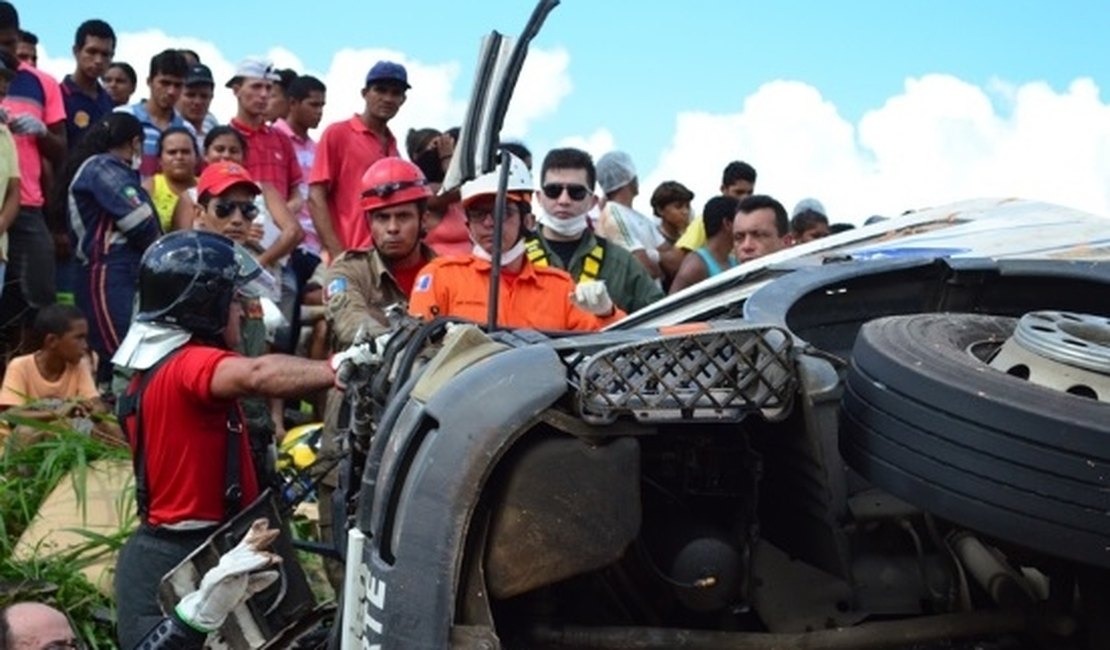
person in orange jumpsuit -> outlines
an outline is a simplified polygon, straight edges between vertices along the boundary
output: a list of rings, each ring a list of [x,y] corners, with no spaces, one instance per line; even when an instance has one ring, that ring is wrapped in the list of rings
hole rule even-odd
[[[626,315],[614,306],[603,281],[584,282],[576,286],[573,280],[565,271],[551,267],[536,267],[525,256],[523,219],[530,209],[530,194],[533,190],[531,175],[521,160],[511,157],[505,220],[502,227],[502,252],[497,322],[499,327],[593,331]],[[482,323],[487,321],[494,229],[493,212],[499,169],[462,185],[462,201],[473,246],[472,254],[437,258],[424,267],[417,276],[409,302],[410,314],[430,320],[438,316],[451,316]]]

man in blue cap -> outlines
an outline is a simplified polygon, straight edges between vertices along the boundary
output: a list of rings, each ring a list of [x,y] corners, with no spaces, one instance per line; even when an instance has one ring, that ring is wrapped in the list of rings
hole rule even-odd
[[[378,61],[368,72],[362,94],[366,104],[363,111],[346,120],[329,125],[321,135],[309,180],[309,210],[324,252],[333,259],[345,250],[369,248],[371,244],[370,232],[360,207],[362,174],[377,160],[387,157],[399,157],[397,141],[387,124],[404,104],[409,86],[406,69],[401,64],[389,61]]]

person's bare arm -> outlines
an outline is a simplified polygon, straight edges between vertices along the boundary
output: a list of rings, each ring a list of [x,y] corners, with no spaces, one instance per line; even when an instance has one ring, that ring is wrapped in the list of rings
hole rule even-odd
[[[633,257],[643,265],[653,279],[661,278],[661,272],[660,265],[651,258],[645,249],[638,249],[632,252]]]
[[[268,406],[270,415],[274,428],[274,433],[275,441],[280,443],[285,436],[286,432],[284,421],[284,400],[277,398],[268,398]]]
[[[324,248],[333,259],[337,258],[343,251],[343,247],[334,228],[327,204],[327,185],[323,183],[312,183],[309,188],[309,194],[308,205],[310,214],[319,239]]]
[[[335,374],[327,361],[313,361],[289,355],[269,354],[253,358],[241,357],[228,357],[217,365],[212,378],[210,388],[213,398],[226,400],[255,395],[269,397],[297,397],[315,391],[333,386],[335,382]]]
[[[60,167],[64,160],[66,155],[66,139],[65,120],[54,124],[48,125],[46,133],[38,137],[38,146],[40,153],[56,167]]]
[[[195,208],[196,204],[190,197],[187,192],[183,192],[176,203],[172,217],[172,228],[175,230],[189,230],[193,229],[193,224],[196,214]]]
[[[294,250],[304,237],[304,233],[298,221],[288,209],[277,190],[268,184],[263,184],[262,189],[267,208],[277,227],[280,231],[278,239],[268,248],[258,256],[258,263],[263,266],[269,266]]]
[[[14,221],[18,213],[20,197],[20,179],[17,177],[8,179],[8,185],[2,206],[0,206],[0,234],[5,233]]]
[[[7,407],[4,412],[21,418],[43,422],[52,422],[66,417],[66,414],[59,410],[50,410],[33,408],[11,407]]]
[[[305,204],[305,200],[301,194],[301,189],[304,185],[304,181],[303,181],[292,188],[290,197],[286,203],[287,208],[292,215],[297,215]]]
[[[708,271],[704,262],[699,255],[689,255],[683,262],[670,287],[669,293],[673,294],[685,288],[703,280],[708,277]]]
[[[665,243],[657,249],[659,252],[659,266],[666,277],[674,277],[678,272],[686,255],[687,251],[669,243]]]
[[[426,215],[426,225],[428,230],[430,230],[438,225],[442,220],[450,205],[461,200],[461,195],[460,190],[456,189],[441,195],[433,192],[433,196],[428,198],[428,211]]]

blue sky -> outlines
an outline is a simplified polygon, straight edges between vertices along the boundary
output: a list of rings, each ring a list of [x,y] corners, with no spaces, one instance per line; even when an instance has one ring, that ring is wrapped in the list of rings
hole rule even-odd
[[[760,142],[758,131],[775,132],[774,108],[751,112],[756,99],[785,102],[798,95],[799,87],[766,86],[790,80],[816,92],[797,100],[830,120],[831,130],[845,124],[849,136],[829,155],[852,156],[864,176],[879,155],[865,142],[867,117],[898,99],[933,107],[923,112],[937,119],[961,119],[958,115],[935,116],[947,93],[962,90],[939,82],[915,96],[906,83],[939,74],[979,91],[993,112],[988,123],[973,116],[972,122],[990,135],[990,146],[1007,146],[992,139],[1017,128],[1014,113],[1023,87],[1033,84],[1051,99],[1074,99],[1070,86],[1078,79],[1090,79],[1095,89],[1079,104],[1104,106],[1101,89],[1110,73],[1105,40],[1110,30],[1110,11],[1104,3],[1081,0],[1060,3],[986,0],[975,2],[749,2],[698,0],[680,3],[566,0],[553,11],[534,45],[540,51],[565,55],[543,69],[551,79],[535,78],[539,105],[524,122],[522,136],[540,155],[546,148],[569,142],[592,148],[616,146],[633,154],[644,180],[674,177],[700,189],[699,201],[714,189],[721,166],[731,158],[751,159],[767,179],[767,170],[796,187],[800,178],[787,173],[789,160],[775,161],[774,142]],[[192,1],[187,9],[153,12],[149,3],[113,3],[90,13],[87,2],[17,2],[24,26],[39,35],[50,59],[66,59],[74,28],[85,16],[107,19],[121,35],[120,52],[126,52],[128,35],[156,29],[171,38],[189,37],[213,43],[227,62],[279,48],[292,52],[307,70],[323,75],[343,68],[334,53],[343,48],[394,51],[413,63],[444,71],[441,92],[422,99],[443,106],[415,108],[416,92],[401,113],[456,121],[466,100],[480,36],[492,29],[515,35],[534,6],[526,0],[373,2],[322,2],[328,11],[305,10],[307,3],[270,2],[263,16],[255,3]],[[736,127],[732,154],[707,145],[709,161],[689,180],[680,175],[693,166],[699,143],[677,141],[680,117],[746,115],[752,118]],[[867,190],[865,185],[841,192],[830,180],[814,187],[857,219],[889,206],[881,201],[873,211],[847,197]],[[1092,187],[1079,207],[1107,212],[1108,192]],[[772,186],[788,204],[807,192],[783,183]],[[1069,121],[1070,110],[1091,112],[1084,108],[1064,108],[1052,113],[1054,121]],[[1048,140],[1023,123],[1023,142]],[[544,99],[543,86],[562,82],[567,88]],[[788,135],[778,139],[794,147],[807,145]],[[793,118],[803,124],[822,123],[803,114]],[[1014,188],[1028,187],[1027,178],[1014,178]],[[964,97],[972,113],[981,101]],[[360,72],[344,69],[356,86]],[[1084,153],[1103,161],[1099,148]],[[132,61],[142,76],[146,61]],[[329,103],[339,101],[332,82]],[[690,130],[712,139],[712,130]],[[1055,129],[1051,119],[1037,128]],[[879,131],[897,134],[892,125]]]

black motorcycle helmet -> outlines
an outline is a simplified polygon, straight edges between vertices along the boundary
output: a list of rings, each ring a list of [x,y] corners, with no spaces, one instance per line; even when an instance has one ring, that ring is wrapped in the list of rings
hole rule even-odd
[[[228,238],[211,232],[191,230],[171,232],[154,242],[143,255],[140,266],[139,289],[139,310],[135,320],[174,326],[190,332],[200,339],[219,341],[227,325],[231,303],[236,293],[264,274],[252,257]]]

